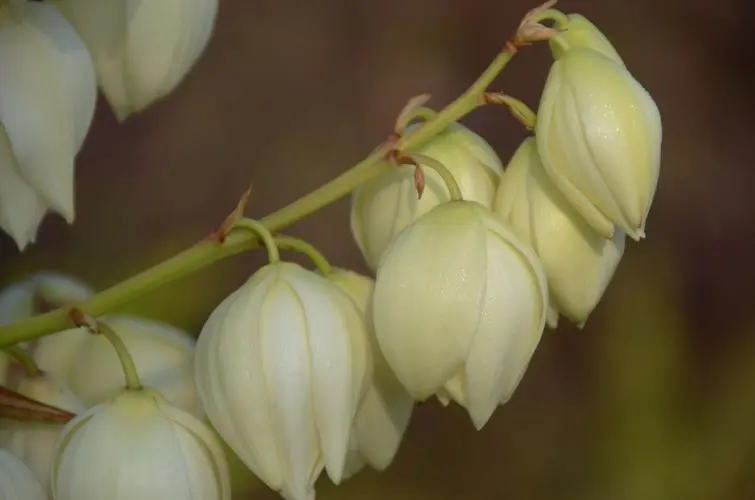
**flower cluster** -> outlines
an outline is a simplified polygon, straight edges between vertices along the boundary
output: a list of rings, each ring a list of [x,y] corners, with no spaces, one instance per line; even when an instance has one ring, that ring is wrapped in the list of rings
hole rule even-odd
[[[20,249],[35,241],[37,229],[47,211],[57,212],[70,223],[74,220],[74,161],[87,135],[94,113],[98,86],[103,92],[119,120],[142,110],[174,89],[190,69],[208,42],[217,10],[217,0],[166,0],[158,2],[145,2],[138,0],[53,0],[42,3],[19,0],[1,0],[0,5],[0,166],[0,228],[12,237]]]
[[[482,428],[515,393],[548,325],[555,328],[560,316],[581,327],[599,303],[623,255],[627,239],[641,241],[658,181],[661,139],[660,113],[651,97],[634,78],[606,37],[585,17],[548,10],[548,6],[528,13],[511,46],[548,39],[554,59],[537,112],[510,96],[476,89],[439,114],[422,107],[423,97],[410,102],[375,162],[356,165],[349,175],[371,174],[352,192],[351,231],[373,277],[334,267],[310,244],[279,233],[272,221],[243,218],[239,209],[197,250],[220,248],[244,232],[267,249],[269,261],[211,312],[195,343],[178,329],[143,318],[113,315],[91,318],[75,307],[68,309],[78,326],[8,352],[25,363],[26,376],[0,365],[0,375],[19,393],[78,415],[64,427],[33,428],[21,423],[6,430],[0,460],[0,492],[11,498],[100,499],[229,499],[233,476],[226,461],[237,457],[257,478],[289,500],[314,500],[316,482],[323,472],[337,484],[368,466],[383,471],[398,453],[416,402],[433,398],[464,407],[476,429]],[[506,163],[481,136],[462,125],[448,109],[474,109],[481,102],[506,105],[533,132]],[[7,309],[11,321],[41,306],[85,302],[90,290],[61,276],[41,275],[0,294],[0,314]],[[281,260],[280,249],[306,252],[318,270]],[[135,90],[129,105],[114,104],[118,112],[141,109],[143,94]],[[492,68],[517,51],[507,47]],[[111,76],[106,65],[97,71],[103,83]],[[557,22],[555,28],[538,24],[548,15]],[[25,478],[20,486],[6,480],[14,475]],[[112,101],[123,95],[112,89],[105,92]],[[86,43],[97,36],[82,30]]]

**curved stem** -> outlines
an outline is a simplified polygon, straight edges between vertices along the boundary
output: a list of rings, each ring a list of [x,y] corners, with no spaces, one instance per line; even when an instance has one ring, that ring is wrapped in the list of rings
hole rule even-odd
[[[332,267],[328,261],[321,252],[318,251],[313,245],[302,239],[290,236],[276,236],[275,239],[276,244],[281,248],[293,250],[307,255],[312,261],[324,277],[327,276],[332,272]]]
[[[410,134],[402,137],[395,144],[386,143],[375,149],[369,156],[335,178],[286,206],[261,219],[261,223],[271,232],[285,228],[299,219],[345,196],[358,186],[381,174],[393,165],[384,159],[393,150],[408,150],[419,146],[477,107],[480,101],[480,97],[517,52],[514,48],[505,48],[492,62],[476,81],[460,96],[429,121],[423,123]],[[90,315],[96,317],[117,308],[139,296],[226,257],[257,247],[259,242],[255,235],[242,231],[229,234],[223,243],[212,241],[203,241],[165,261],[101,292],[87,300],[76,304],[77,308]],[[8,325],[0,326],[0,347],[6,346],[63,330],[69,326],[69,308],[63,307],[50,312]]]
[[[509,95],[501,93],[488,93],[486,96],[486,100],[490,103],[507,106],[517,120],[530,130],[534,129],[536,118],[536,113],[524,102]]]
[[[126,382],[126,387],[130,390],[138,390],[142,389],[142,385],[135,364],[131,355],[127,348],[118,334],[106,324],[98,322],[96,334],[100,334],[110,342],[115,350],[123,369]]]
[[[23,368],[25,375],[30,378],[38,376],[40,374],[40,370],[29,353],[17,345],[3,347],[2,350],[20,364]]]
[[[243,228],[251,231],[261,239],[268,253],[269,262],[272,263],[280,261],[280,255],[278,247],[269,229],[261,223],[251,218],[241,218],[234,224],[233,228]]]
[[[554,27],[558,29],[565,29],[569,22],[567,15],[560,11],[555,9],[549,9],[541,11],[531,17],[531,22],[538,23],[542,21],[550,20],[554,22]]]
[[[457,182],[451,173],[445,165],[439,161],[431,157],[418,154],[412,154],[408,157],[415,161],[420,169],[422,165],[423,165],[432,169],[440,175],[449,192],[451,201],[458,201],[463,200],[461,190]]]

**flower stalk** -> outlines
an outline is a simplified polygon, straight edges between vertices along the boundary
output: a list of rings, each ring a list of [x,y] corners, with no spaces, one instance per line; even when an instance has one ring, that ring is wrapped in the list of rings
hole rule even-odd
[[[359,185],[372,179],[391,167],[389,162],[384,161],[392,151],[404,151],[418,147],[479,106],[480,98],[517,52],[516,44],[508,43],[481,75],[464,93],[429,120],[424,122],[412,132],[393,141],[386,141],[363,160],[327,183],[258,221],[271,232],[277,231],[347,195]],[[150,291],[196,271],[224,258],[258,247],[260,242],[257,235],[248,231],[232,230],[222,243],[208,240],[200,242],[178,254],[97,294],[75,307],[93,317],[109,312]],[[5,326],[0,327],[0,348],[61,331],[69,325],[70,308],[65,307]]]
[[[11,345],[3,348],[2,350],[20,364],[22,367],[26,376],[30,378],[37,377],[40,373],[40,371],[33,359],[24,349],[16,345]],[[0,8],[2,8],[1,0],[0,1]]]
[[[276,236],[274,240],[279,248],[284,249],[293,250],[305,254],[314,264],[323,276],[328,276],[332,271],[332,266],[321,252],[316,249],[313,245],[302,239],[290,236]]]
[[[141,390],[143,387],[134,362],[132,357],[125,344],[118,334],[111,328],[102,322],[98,322],[96,331],[93,333],[101,335],[109,341],[115,350],[123,369],[127,389],[132,390]]]

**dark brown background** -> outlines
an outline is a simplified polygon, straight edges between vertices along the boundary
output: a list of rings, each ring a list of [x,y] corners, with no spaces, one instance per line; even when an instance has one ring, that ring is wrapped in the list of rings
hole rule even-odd
[[[752,318],[755,236],[752,153],[753,32],[749,25],[755,6],[746,0],[603,0],[561,2],[561,10],[583,12],[609,36],[636,77],[654,96],[664,119],[664,150],[660,184],[643,243],[630,245],[610,289],[583,332],[565,325],[546,335],[517,394],[481,432],[475,432],[462,410],[429,402],[418,409],[396,462],[383,474],[366,472],[336,489],[321,480],[319,499],[433,499],[727,500],[755,498],[755,322]],[[409,96],[429,91],[437,108],[462,92],[492,58],[532,2],[461,0],[223,0],[214,37],[203,58],[178,90],[146,112],[118,125],[103,100],[77,166],[77,220],[71,228],[52,215],[45,221],[37,244],[19,256],[8,239],[0,236],[0,283],[11,282],[34,270],[50,269],[71,273],[103,289],[200,239],[224,217],[250,181],[255,186],[249,212],[261,216],[328,180],[368,153],[387,133],[396,114]],[[147,296],[129,309],[174,322],[196,332],[212,308],[262,262],[262,253],[235,258]],[[366,270],[348,232],[348,203],[345,199],[297,224],[291,232],[312,240],[336,265]],[[495,85],[535,106],[550,62],[546,47],[541,46],[522,51]],[[493,144],[505,161],[525,134],[503,110],[485,109],[464,120]],[[253,498],[276,498],[262,488]]]

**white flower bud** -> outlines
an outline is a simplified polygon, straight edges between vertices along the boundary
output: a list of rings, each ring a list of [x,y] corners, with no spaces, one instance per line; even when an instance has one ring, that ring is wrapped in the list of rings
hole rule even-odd
[[[42,487],[27,466],[17,457],[8,451],[0,448],[0,497],[3,500],[47,500],[47,496]]]
[[[203,417],[203,409],[197,395],[193,374],[194,339],[187,333],[168,324],[135,316],[116,315],[102,318],[120,337],[133,357],[135,365],[143,383],[158,392],[172,404],[199,417]],[[83,328],[75,328],[41,338],[35,350],[34,359],[39,367],[67,384],[73,392],[85,405],[90,406],[104,401],[122,389],[124,385],[123,372],[116,353],[107,339],[98,335],[92,335]]]
[[[381,256],[390,243],[405,227],[437,205],[450,200],[449,191],[439,174],[433,168],[423,168],[426,184],[422,197],[418,199],[414,178],[413,167],[402,166],[394,168],[355,190],[352,198],[351,217],[351,231],[367,263],[372,269],[376,269]],[[503,167],[495,152],[484,139],[460,124],[454,124],[420,148],[411,152],[435,159],[447,168],[458,184],[464,199],[478,202],[491,209]],[[406,132],[411,133],[412,126]]]
[[[47,3],[27,2],[12,2],[0,11],[0,157],[0,228],[12,236],[21,250],[35,240],[37,227],[48,209],[60,213],[70,224],[74,219],[74,160],[88,131],[93,116],[96,99],[96,82],[91,58],[76,32],[55,8]]]
[[[49,491],[50,483],[50,468],[56,443],[63,428],[63,424],[43,422],[9,422],[2,432],[2,445],[22,459],[35,476],[45,491]],[[42,374],[35,377],[22,379],[16,390],[19,393],[40,402],[77,414],[83,413],[85,408],[69,389],[48,375]]]
[[[230,500],[231,496],[228,468],[220,443],[210,429],[194,417],[172,406],[155,391],[144,389],[135,391],[126,390],[106,402],[92,408],[67,424],[63,430],[55,452],[51,475],[53,497],[57,500],[101,500],[106,499],[129,500]]]
[[[157,2],[137,0],[116,0],[107,2],[88,0],[52,0],[78,31],[91,54],[96,68],[98,83],[118,118],[122,120],[131,114],[142,110],[177,87],[199,57],[210,39],[218,7],[218,0],[161,0]]]
[[[497,406],[508,401],[521,379],[542,334],[548,302],[545,276],[535,253],[489,210],[476,202],[458,201],[438,206],[403,231],[387,251],[378,269],[373,301],[373,316],[377,338],[386,360],[404,386],[417,398],[424,399],[436,393],[444,397],[447,393],[467,409],[476,427],[481,429]]]
[[[605,239],[594,231],[574,209],[555,187],[546,174],[539,158],[534,138],[528,138],[522,143],[513,156],[501,181],[494,210],[502,219],[510,224],[519,235],[533,247],[540,258],[547,276],[552,306],[574,323],[582,325],[600,300],[622,257],[626,240],[624,231],[616,231],[612,239]]]
[[[223,301],[214,311],[203,328],[196,349],[196,381],[208,417],[220,434],[254,473],[268,485],[292,500],[314,499],[314,482],[324,466],[331,479],[337,484],[342,477],[353,420],[371,372],[371,364],[363,317],[351,299],[326,279],[293,263],[277,262],[261,268],[240,288]]]
[[[651,97],[623,66],[592,50],[574,49],[568,51],[552,65],[540,104],[536,125],[538,151],[548,174],[556,186],[591,226],[606,238],[612,237],[615,225],[636,240],[643,239],[646,219],[655,193],[659,173],[662,129],[659,111]]]
[[[555,59],[560,58],[567,50],[582,48],[596,51],[619,64],[624,64],[620,56],[608,39],[592,22],[580,14],[572,13],[567,16],[569,22],[563,31],[549,41],[550,48]]]
[[[391,463],[398,449],[409,422],[414,406],[414,399],[399,382],[385,360],[375,337],[372,316],[372,301],[374,282],[371,278],[344,269],[335,269],[327,278],[352,298],[364,315],[368,326],[368,336],[373,359],[373,376],[364,398],[356,416],[354,431],[354,451],[374,469],[383,470]]]

